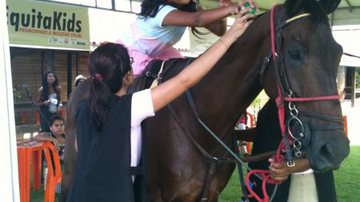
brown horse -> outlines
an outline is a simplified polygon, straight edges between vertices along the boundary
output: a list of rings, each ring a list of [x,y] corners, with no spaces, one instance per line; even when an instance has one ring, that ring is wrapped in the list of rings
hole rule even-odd
[[[252,23],[244,34],[236,41],[208,75],[194,87],[191,91],[198,112],[203,122],[227,144],[231,143],[231,133],[237,120],[263,88],[273,100],[278,95],[276,82],[286,83],[285,87],[291,87],[294,96],[303,97],[325,96],[337,94],[336,78],[338,66],[342,52],[341,46],[334,41],[328,21],[327,15],[335,10],[341,0],[287,0],[284,5],[278,7],[275,14],[275,24],[279,25],[292,17],[306,12],[311,14],[288,23],[277,30],[277,43],[281,39],[277,49],[281,64],[284,68],[278,71],[272,61],[269,65],[263,64],[270,52],[270,14],[266,13],[260,16]],[[185,95],[172,102],[170,107],[166,107],[157,113],[155,117],[146,120],[145,153],[146,158],[148,190],[153,201],[199,201],[203,195],[210,201],[217,201],[218,196],[227,183],[234,169],[234,163],[214,163],[210,163],[217,159],[228,156],[227,152],[217,143],[199,123]],[[342,114],[339,100],[327,100],[325,101],[299,102],[295,106],[299,113],[299,117],[307,126],[305,152],[310,161],[311,167],[315,170],[326,170],[337,169],[342,161],[349,154],[349,143],[345,135],[341,124]],[[65,164],[62,186],[63,197],[65,198],[71,185],[76,163],[76,154],[74,147],[76,108],[78,102],[87,97],[89,80],[81,84],[72,95],[68,105],[67,135],[65,152],[64,156]],[[163,81],[168,79],[175,75],[187,64],[187,60],[177,59],[165,62],[165,66],[171,66],[162,77]],[[208,155],[215,157],[210,159]]]

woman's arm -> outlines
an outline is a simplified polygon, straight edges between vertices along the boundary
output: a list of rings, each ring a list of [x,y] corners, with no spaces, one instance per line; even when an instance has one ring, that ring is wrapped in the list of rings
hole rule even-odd
[[[172,25],[179,26],[200,27],[204,27],[214,22],[222,19],[228,16],[232,15],[237,14],[240,10],[239,4],[235,4],[230,6],[221,8],[212,9],[204,10],[200,10],[196,12],[189,12],[178,10],[171,11],[171,12],[166,15],[162,23],[162,25],[167,26]]]
[[[162,108],[184,92],[189,88],[196,84],[199,80],[207,74],[223,55],[227,50],[232,43],[242,34],[251,22],[255,15],[248,14],[244,16],[244,13],[248,12],[248,9],[245,9],[240,12],[229,31],[211,47],[203,54],[182,71],[175,77],[152,89],[151,90],[154,109],[155,112]]]
[[[225,34],[227,27],[227,19],[225,16],[225,18],[218,20],[207,25],[205,25],[205,29],[206,28],[218,36],[221,36]],[[220,0],[219,3],[219,8],[229,7],[230,6],[234,4],[235,3],[230,2],[230,0]],[[199,5],[199,9],[200,11],[203,10]]]

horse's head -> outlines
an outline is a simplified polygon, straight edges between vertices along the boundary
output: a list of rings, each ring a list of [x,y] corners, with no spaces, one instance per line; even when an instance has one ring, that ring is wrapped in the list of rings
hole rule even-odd
[[[336,96],[338,94],[336,80],[338,67],[342,53],[342,48],[333,38],[327,15],[335,10],[341,0],[327,0],[287,0],[285,4],[276,8],[273,19],[275,29],[273,37],[275,46],[270,65],[262,77],[265,90],[272,99],[276,99],[281,91],[282,97],[278,98],[279,104],[284,104],[287,119],[284,121],[285,131],[289,131],[295,138],[294,142],[290,140],[295,153],[300,152],[299,148],[304,149],[311,166],[316,171],[322,171],[339,168],[340,164],[349,153],[349,142],[344,133],[341,106]]]

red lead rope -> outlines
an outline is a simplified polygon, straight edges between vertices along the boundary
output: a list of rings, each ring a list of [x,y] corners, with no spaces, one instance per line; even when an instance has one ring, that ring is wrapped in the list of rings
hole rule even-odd
[[[266,184],[277,184],[281,183],[277,181],[270,178],[270,171],[268,170],[263,170],[257,169],[259,170],[251,170],[247,173],[245,182],[248,190],[250,193],[257,201],[262,202],[267,202],[269,201],[269,197],[266,190]],[[256,174],[262,177],[262,190],[264,198],[260,198],[252,189],[252,188],[250,184],[250,176],[254,174]],[[271,43],[272,57],[275,62],[276,57],[275,36],[274,13],[276,5],[271,9],[270,17],[270,21]],[[280,123],[283,123],[284,123],[285,119],[284,113],[285,115],[284,106],[280,105],[282,98],[281,91],[279,85],[277,85],[278,87],[278,96],[276,99],[278,110],[279,119]],[[284,158],[280,155],[282,150],[286,149],[283,140],[279,144],[275,158],[276,163],[277,162],[282,162]],[[280,127],[282,136],[284,136],[285,132],[285,126],[284,124],[280,124]]]

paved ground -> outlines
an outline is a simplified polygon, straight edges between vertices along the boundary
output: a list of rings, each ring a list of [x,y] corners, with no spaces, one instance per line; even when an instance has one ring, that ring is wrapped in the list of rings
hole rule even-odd
[[[351,103],[350,100],[346,100],[343,104],[342,102],[342,108],[343,114],[347,116],[348,124],[348,135],[350,140],[350,144],[353,145],[359,145],[360,147],[360,98],[358,98],[355,102],[355,107],[351,107]]]

